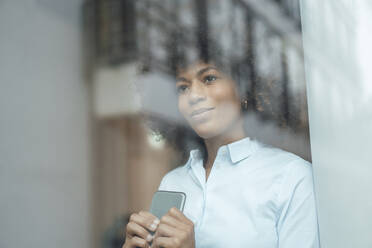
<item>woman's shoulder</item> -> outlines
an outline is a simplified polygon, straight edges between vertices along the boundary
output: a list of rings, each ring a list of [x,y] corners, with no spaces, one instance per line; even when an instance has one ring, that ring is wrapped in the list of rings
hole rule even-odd
[[[258,149],[255,156],[257,161],[265,168],[269,170],[275,177],[290,180],[299,181],[305,178],[312,179],[312,166],[310,162],[295,154],[285,150],[268,145],[261,143],[257,142]]]
[[[262,168],[261,172],[265,174],[265,178],[269,178],[272,185],[275,185],[275,193],[278,205],[278,206],[282,206],[290,201],[295,194],[297,195],[295,199],[300,201],[312,194],[314,189],[313,182],[313,175],[311,163],[291,152],[267,145],[261,143],[259,149],[256,154],[256,161],[261,164],[259,168]]]
[[[167,186],[170,185],[177,185],[180,181],[180,180],[184,179],[187,172],[187,163],[185,164],[173,169],[165,174],[162,179],[159,188],[159,190],[166,190]]]
[[[310,162],[295,154],[291,152],[269,145],[256,141],[258,147],[257,152],[257,156],[268,160],[271,162],[275,162],[276,164],[280,164],[284,166],[293,166],[297,167],[297,166],[306,168],[311,167],[311,163]]]

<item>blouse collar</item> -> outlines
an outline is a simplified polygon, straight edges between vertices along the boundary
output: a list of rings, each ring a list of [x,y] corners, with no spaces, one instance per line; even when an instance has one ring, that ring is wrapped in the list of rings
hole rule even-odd
[[[248,157],[253,154],[256,149],[255,142],[248,137],[244,138],[226,145],[221,146],[218,150],[216,158],[216,160],[223,160],[227,159],[231,161],[233,163],[231,164],[236,164],[240,161]],[[202,159],[201,152],[197,149],[195,149],[190,151],[190,155],[189,159],[187,163],[190,166],[196,162]]]

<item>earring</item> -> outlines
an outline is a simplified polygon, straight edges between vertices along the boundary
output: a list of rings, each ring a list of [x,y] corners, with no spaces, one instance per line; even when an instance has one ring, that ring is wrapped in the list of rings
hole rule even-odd
[[[246,110],[248,109],[248,100],[246,99],[242,101],[241,104],[242,108]]]

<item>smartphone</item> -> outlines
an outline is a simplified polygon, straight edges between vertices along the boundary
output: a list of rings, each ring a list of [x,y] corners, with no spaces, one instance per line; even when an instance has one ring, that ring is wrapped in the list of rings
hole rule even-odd
[[[186,199],[186,195],[184,192],[166,191],[156,191],[152,199],[152,201],[150,209],[150,213],[151,213],[160,219],[163,216],[168,212],[170,208],[175,207],[181,211],[182,213],[183,211]]]
[[[181,211],[182,213],[183,211],[186,199],[186,195],[184,192],[166,191],[156,191],[152,199],[152,201],[150,209],[150,213],[151,213],[160,219],[163,216],[173,207],[175,207]],[[154,232],[150,232],[151,235],[154,235]],[[151,246],[152,242],[150,242]]]

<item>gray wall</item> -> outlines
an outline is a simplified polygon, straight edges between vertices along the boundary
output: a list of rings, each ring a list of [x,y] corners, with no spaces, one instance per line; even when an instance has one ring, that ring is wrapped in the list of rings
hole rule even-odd
[[[372,161],[371,157],[372,143],[372,45],[372,3],[368,0],[351,1],[327,0],[303,0],[302,5],[302,13],[306,71],[312,155],[318,205],[321,245],[326,248],[372,248],[372,237],[371,233],[372,219]]]
[[[37,248],[46,247],[90,247],[90,141],[88,100],[89,96],[87,86],[84,82],[82,72],[80,8],[80,1],[36,0],[21,1],[4,0],[0,2],[0,214],[0,247],[5,248],[33,247]]]

